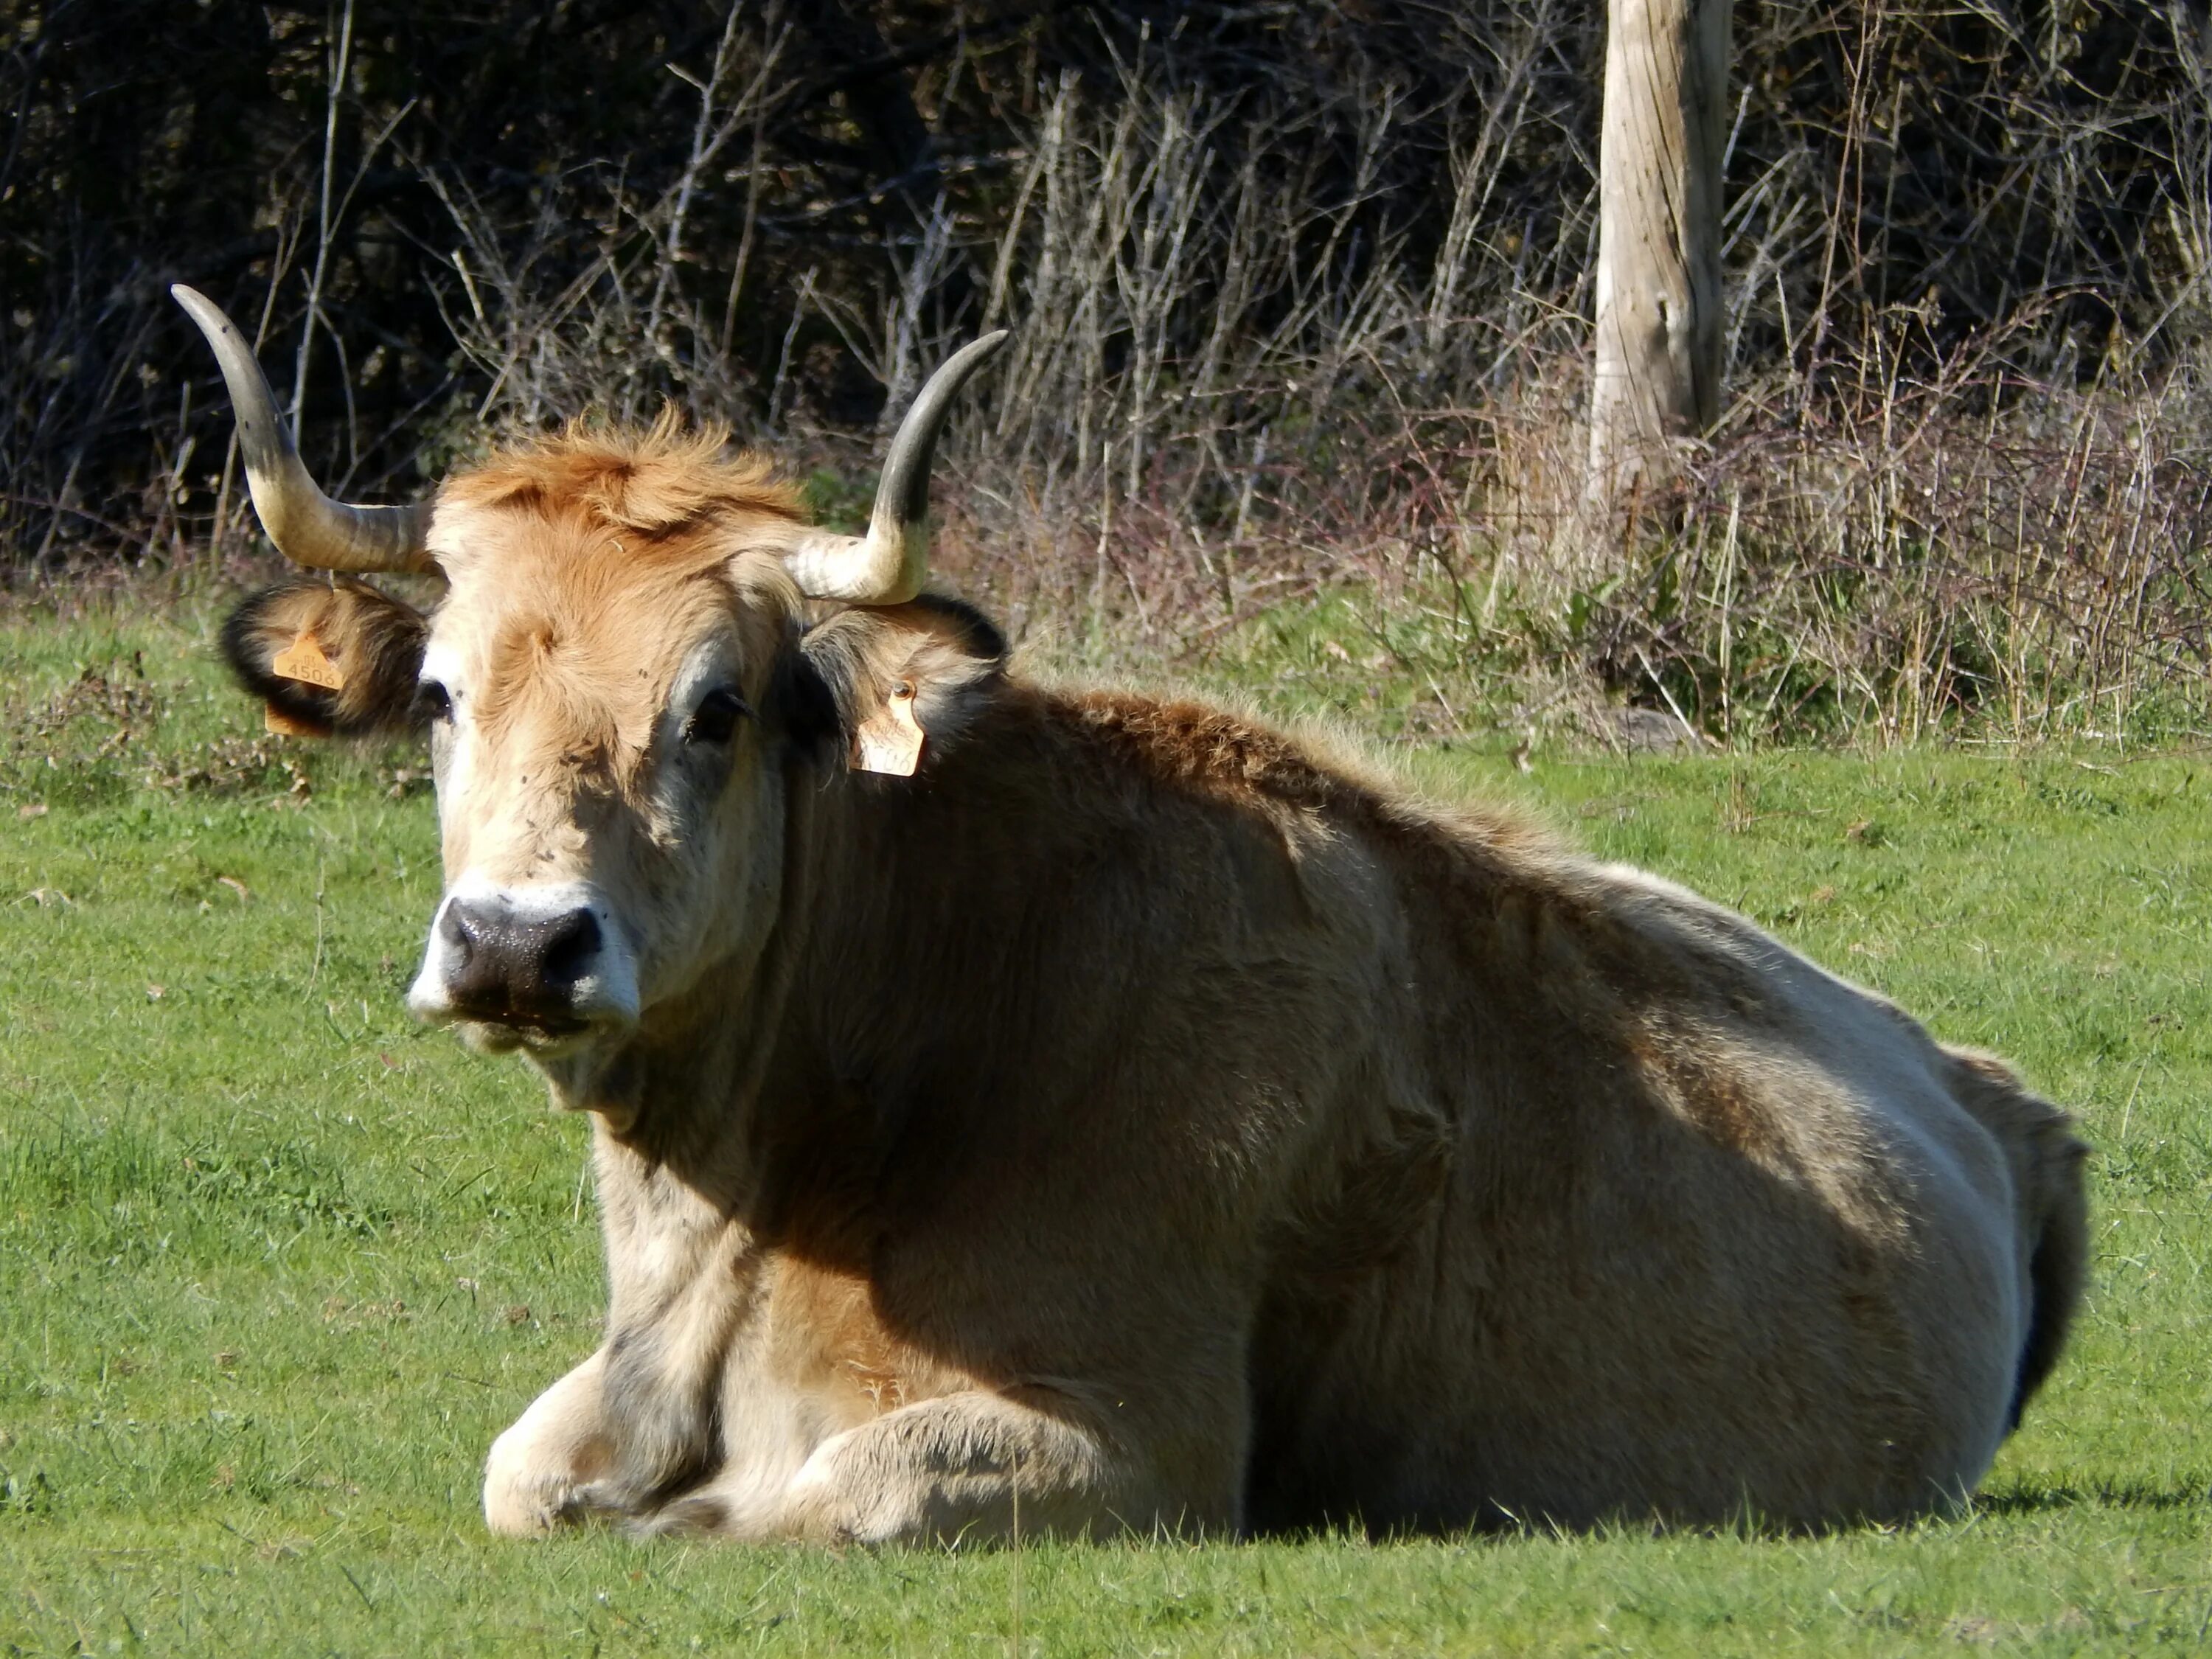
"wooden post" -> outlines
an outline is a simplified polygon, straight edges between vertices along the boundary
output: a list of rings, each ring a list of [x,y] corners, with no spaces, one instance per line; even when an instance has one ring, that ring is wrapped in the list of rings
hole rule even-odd
[[[1596,356],[1591,398],[1587,503],[1609,534],[1633,496],[1648,496],[1679,472],[1679,441],[1704,432],[1719,414],[1723,356],[1720,261],[1722,155],[1727,135],[1729,0],[1610,0],[1601,137],[1599,254],[1596,277]]]

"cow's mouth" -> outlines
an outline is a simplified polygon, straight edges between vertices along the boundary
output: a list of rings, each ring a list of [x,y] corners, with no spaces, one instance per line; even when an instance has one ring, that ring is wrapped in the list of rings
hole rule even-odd
[[[572,1014],[532,1011],[457,1009],[453,1011],[452,1020],[471,1046],[487,1053],[503,1054],[523,1048],[539,1057],[556,1057],[571,1053],[595,1030],[598,1023]]]

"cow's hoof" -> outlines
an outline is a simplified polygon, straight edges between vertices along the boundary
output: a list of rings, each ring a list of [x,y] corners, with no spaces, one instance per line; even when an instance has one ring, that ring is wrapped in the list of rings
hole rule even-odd
[[[483,1495],[483,1511],[489,1529],[495,1535],[508,1537],[540,1537],[579,1517],[583,1508],[576,1483],[566,1476],[529,1468],[511,1456],[504,1455],[496,1442],[488,1462]]]
[[[507,1537],[538,1537],[550,1534],[570,1516],[572,1510],[563,1499],[508,1486],[495,1487],[488,1482],[483,1494],[483,1510],[488,1528],[494,1535]]]

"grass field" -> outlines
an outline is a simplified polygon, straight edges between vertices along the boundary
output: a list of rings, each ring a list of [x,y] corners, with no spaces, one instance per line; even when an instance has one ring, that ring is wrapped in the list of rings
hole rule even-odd
[[[1545,763],[1429,748],[1408,763],[1426,787],[1527,799],[1587,847],[1647,865],[1741,908],[1822,961],[1898,996],[1945,1037],[1997,1047],[2081,1115],[2097,1148],[2094,1287],[2078,1340],[1969,1515],[1905,1529],[1806,1539],[1625,1533],[1378,1544],[1343,1538],[1224,1547],[1055,1547],[988,1554],[752,1550],[580,1534],[528,1546],[489,1540],[477,1516],[478,1469],[489,1439],[593,1342],[601,1287],[581,1123],[552,1117],[528,1074],[410,1027],[398,1001],[438,886],[431,810],[410,754],[284,750],[210,667],[198,621],[129,629],[17,619],[0,641],[0,1651],[402,1654],[589,1652],[1200,1654],[2111,1652],[2212,1645],[2212,1205],[2211,785],[2191,757],[1978,757],[1951,752]]]

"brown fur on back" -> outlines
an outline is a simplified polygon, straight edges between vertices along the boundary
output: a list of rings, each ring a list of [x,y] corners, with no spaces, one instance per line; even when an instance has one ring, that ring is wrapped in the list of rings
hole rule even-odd
[[[1068,706],[1086,734],[1108,741],[1121,756],[1166,782],[1266,799],[1298,811],[1345,818],[1395,843],[1458,859],[1486,848],[1510,858],[1548,859],[1564,852],[1553,836],[1533,818],[1495,808],[1462,806],[1446,813],[1424,807],[1390,780],[1366,773],[1346,757],[1316,758],[1310,746],[1259,722],[1194,701],[1158,700],[1125,691],[1090,691],[1068,699]]]

